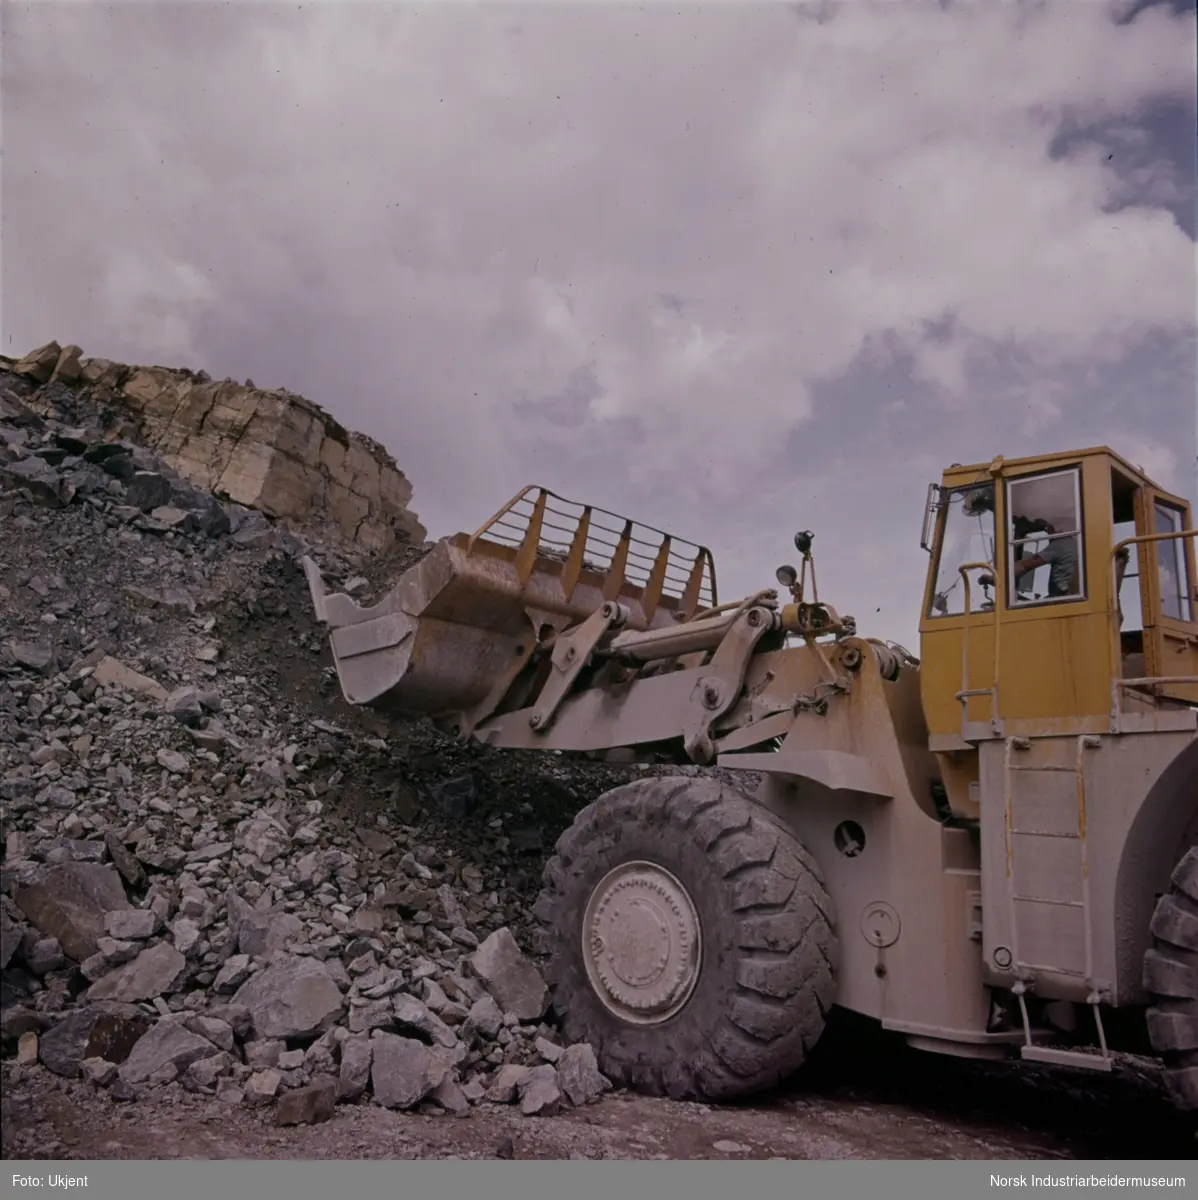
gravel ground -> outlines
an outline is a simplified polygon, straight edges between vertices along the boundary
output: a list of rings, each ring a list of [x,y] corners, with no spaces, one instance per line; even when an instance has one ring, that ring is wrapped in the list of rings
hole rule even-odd
[[[372,1105],[342,1105],[327,1123],[296,1129],[273,1126],[268,1115],[239,1113],[235,1121],[219,1103],[178,1092],[151,1106],[96,1102],[92,1095],[39,1071],[17,1084],[4,1077],[3,1150],[5,1158],[90,1159],[141,1158],[396,1158],[791,1159],[1189,1159],[1198,1156],[1198,1139],[1159,1094],[1152,1079],[1130,1067],[1101,1079],[954,1061],[901,1050],[868,1038],[870,1052],[823,1058],[779,1093],[740,1106],[716,1107],[618,1093],[554,1117],[524,1118],[512,1107],[484,1104],[462,1119],[390,1112]]]

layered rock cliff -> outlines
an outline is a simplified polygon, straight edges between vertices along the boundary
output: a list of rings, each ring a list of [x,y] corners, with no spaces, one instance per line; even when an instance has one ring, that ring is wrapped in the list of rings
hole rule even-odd
[[[89,399],[101,418],[104,435],[115,440],[126,437],[143,444],[183,478],[219,497],[260,511],[280,521],[368,552],[389,550],[397,544],[422,542],[427,533],[409,507],[413,488],[382,445],[361,434],[348,431],[318,405],[284,389],[263,389],[187,370],[121,364],[98,358],[85,358],[80,347],[52,342],[15,361],[0,356],[0,363],[39,386],[25,402],[37,412],[60,408],[65,387]]]

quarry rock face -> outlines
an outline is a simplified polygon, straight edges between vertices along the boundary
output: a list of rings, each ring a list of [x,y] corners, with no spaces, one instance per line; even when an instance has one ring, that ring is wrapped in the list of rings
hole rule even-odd
[[[135,439],[190,485],[280,521],[364,551],[385,551],[397,544],[420,544],[427,533],[409,507],[412,486],[383,447],[363,434],[349,432],[315,403],[283,389],[267,390],[190,371],[154,366],[131,366],[82,357],[80,347],[48,343],[11,365],[13,373],[54,394],[63,388],[88,390],[108,415],[106,436]],[[43,416],[62,406],[60,396],[35,394],[24,402]]]

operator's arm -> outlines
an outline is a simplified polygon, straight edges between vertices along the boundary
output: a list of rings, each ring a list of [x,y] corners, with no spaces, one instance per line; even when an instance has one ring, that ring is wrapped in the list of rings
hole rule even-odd
[[[1037,553],[1035,555],[1017,560],[1014,564],[1014,576],[1017,580],[1027,573],[1035,570],[1042,566],[1048,565],[1047,560]]]

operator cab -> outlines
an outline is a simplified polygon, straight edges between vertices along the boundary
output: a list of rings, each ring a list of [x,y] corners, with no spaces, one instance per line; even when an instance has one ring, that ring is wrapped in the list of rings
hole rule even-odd
[[[931,554],[921,626],[922,690],[934,748],[961,750],[989,737],[1113,731],[1121,712],[1198,704],[1198,575],[1195,571],[1195,535],[1189,503],[1162,491],[1151,479],[1107,448],[950,468],[929,491],[922,544]]]

